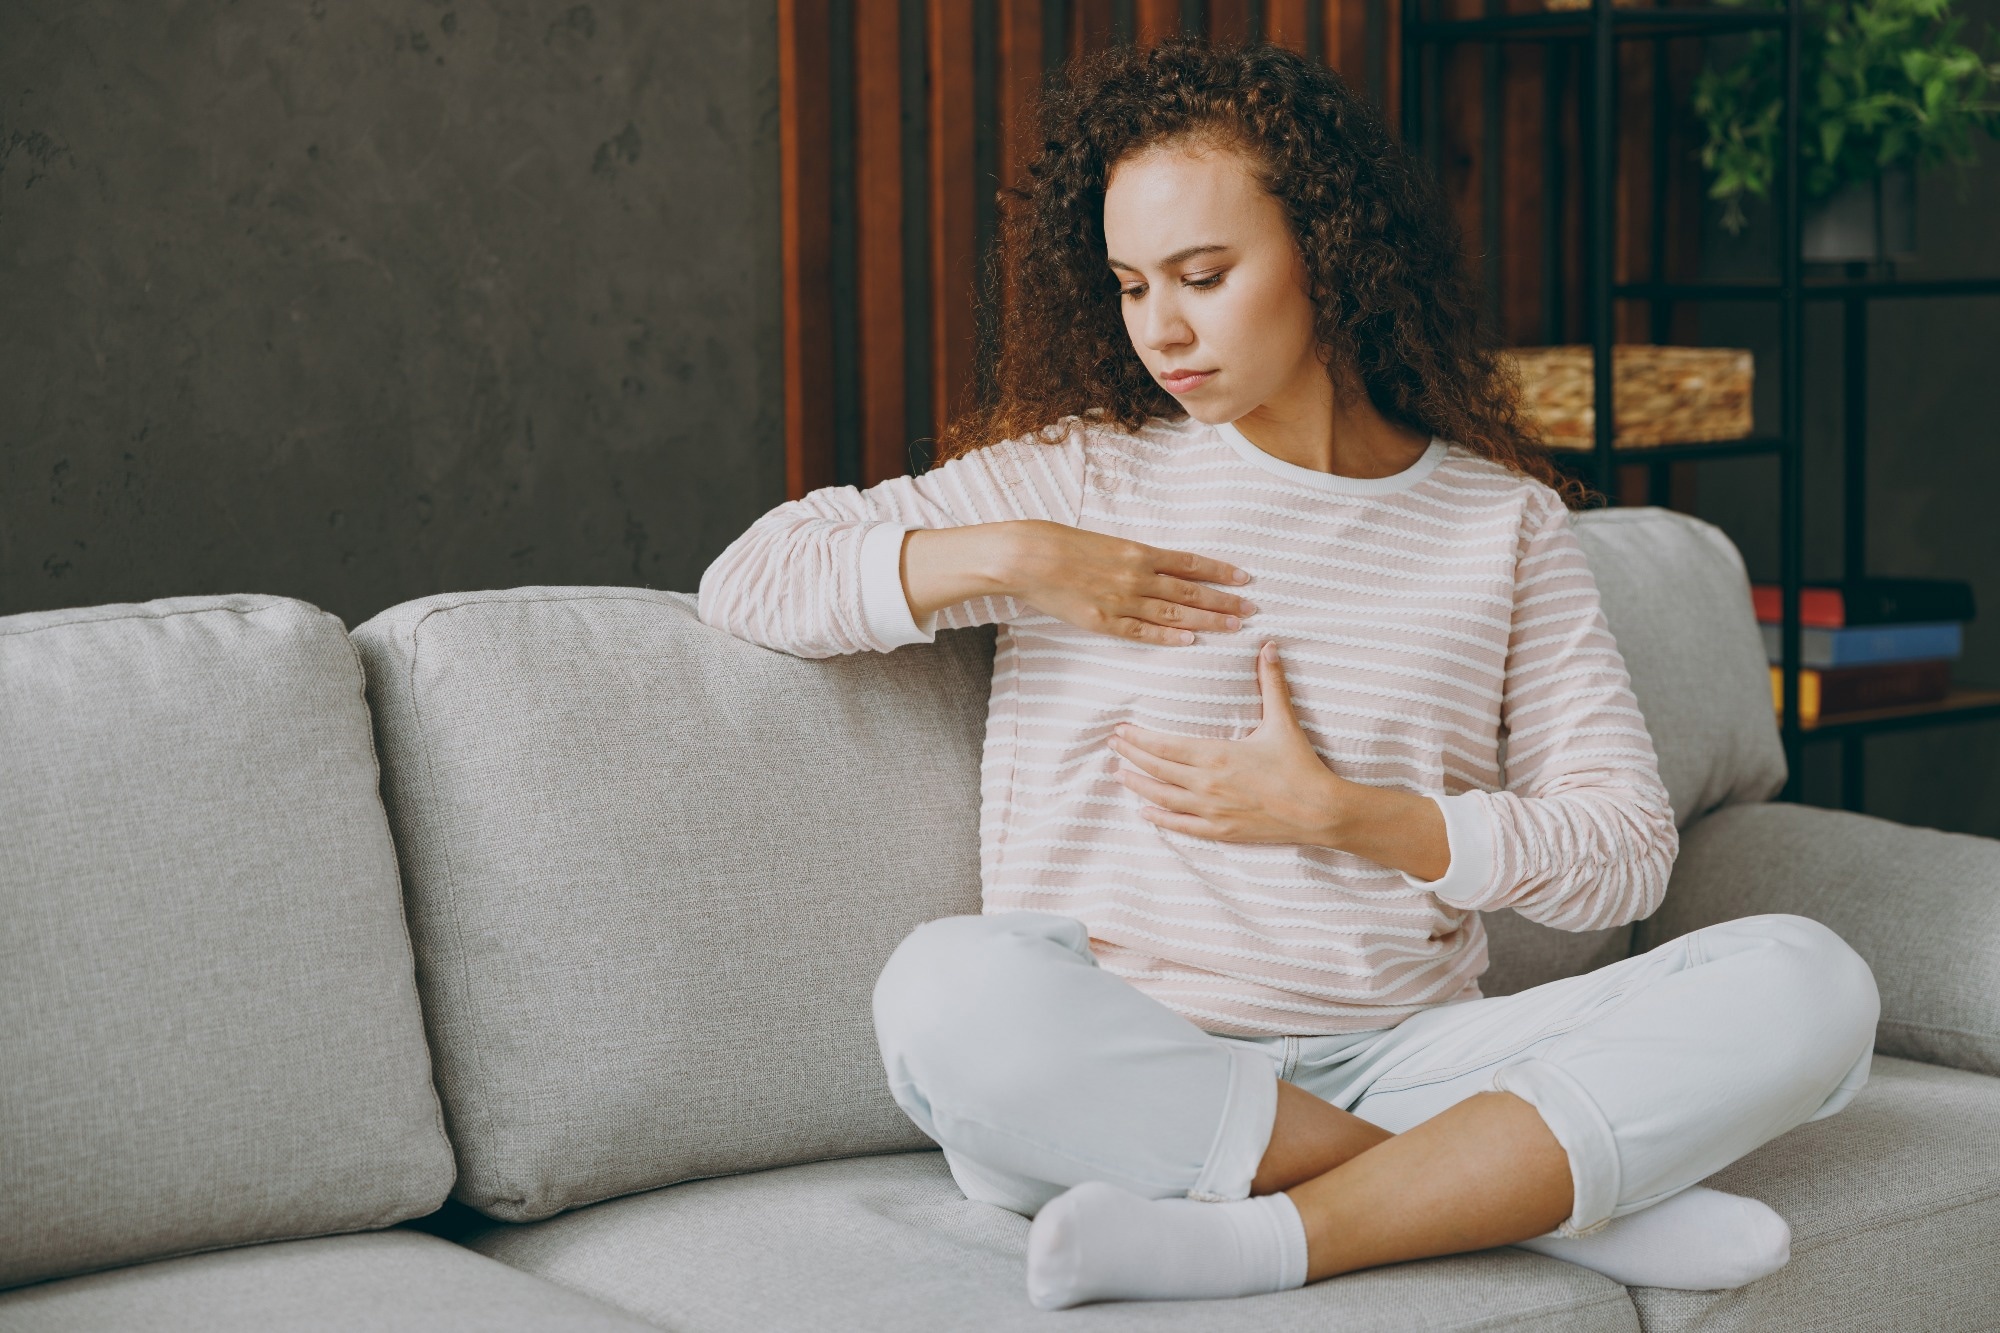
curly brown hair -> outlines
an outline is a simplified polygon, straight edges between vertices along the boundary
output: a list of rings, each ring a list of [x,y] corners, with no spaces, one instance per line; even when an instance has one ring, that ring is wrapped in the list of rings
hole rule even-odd
[[[1144,49],[1123,45],[1072,62],[1041,102],[1044,145],[1024,188],[1000,192],[1001,234],[985,273],[977,381],[985,393],[953,418],[937,440],[936,463],[1001,440],[1035,434],[1055,442],[1065,418],[1093,414],[1127,429],[1186,414],[1144,368],[1123,325],[1102,229],[1104,194],[1112,167],[1134,152],[1173,141],[1221,141],[1245,149],[1286,214],[1310,272],[1317,341],[1344,403],[1357,382],[1384,418],[1461,445],[1554,488],[1572,509],[1590,503],[1596,493],[1580,479],[1561,472],[1521,418],[1519,381],[1507,364],[1464,264],[1461,233],[1441,188],[1335,71],[1270,43],[1217,48],[1197,39],[1175,39]]]

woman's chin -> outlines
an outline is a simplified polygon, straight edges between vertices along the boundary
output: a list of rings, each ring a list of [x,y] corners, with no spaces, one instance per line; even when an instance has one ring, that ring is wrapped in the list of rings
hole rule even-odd
[[[1198,390],[1186,396],[1175,395],[1177,402],[1190,417],[1204,424],[1217,425],[1235,420],[1245,410],[1233,403],[1224,401],[1218,396],[1207,395]]]

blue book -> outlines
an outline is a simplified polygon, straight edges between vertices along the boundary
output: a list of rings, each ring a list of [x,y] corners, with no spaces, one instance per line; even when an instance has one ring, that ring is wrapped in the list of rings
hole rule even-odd
[[[1800,666],[1821,669],[1932,658],[1957,658],[1962,654],[1963,621],[1950,621],[1826,628],[1800,627]],[[1781,625],[1761,624],[1768,663],[1781,664]]]

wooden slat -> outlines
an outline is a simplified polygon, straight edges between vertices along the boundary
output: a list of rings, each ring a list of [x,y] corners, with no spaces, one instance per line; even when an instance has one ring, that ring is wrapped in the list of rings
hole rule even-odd
[[[1134,38],[1136,46],[1147,47],[1181,33],[1181,6],[1178,0],[1134,0]]]
[[[1321,46],[1319,57],[1326,66],[1338,72],[1344,72],[1345,46],[1341,23],[1342,14],[1345,7],[1342,0],[1320,0],[1320,28]]]
[[[1401,4],[1394,0],[1387,0],[1382,9],[1384,26],[1383,85],[1378,100],[1389,125],[1401,132],[1402,49]]]
[[[1541,149],[1545,102],[1546,45],[1538,43],[1509,43],[1502,46],[1502,190],[1500,228],[1501,333],[1511,345],[1539,344],[1542,331],[1542,228],[1551,222],[1543,217],[1543,165]]]
[[[1252,35],[1250,0],[1207,0],[1207,34],[1210,42],[1219,45],[1246,42]]]
[[[795,499],[834,482],[831,252],[830,26],[827,0],[779,0],[782,291],[783,295],[786,473],[787,497]]]
[[[1310,37],[1308,16],[1313,0],[1266,0],[1264,18],[1264,36],[1267,41],[1306,54]]]
[[[932,400],[935,432],[963,405],[962,395],[969,382],[974,353],[976,249],[977,245],[975,88],[973,6],[960,0],[928,0],[927,27],[930,205]]]
[[[1330,0],[1324,26],[1329,61],[1357,93],[1367,96],[1375,94],[1368,86],[1367,61],[1367,5],[1365,0]]]
[[[1014,188],[1025,184],[1027,166],[1040,148],[1040,135],[1034,116],[1034,101],[1042,86],[1044,66],[1042,0],[997,0],[997,110],[998,162],[1002,187]]]
[[[910,432],[906,414],[905,379],[906,331],[903,210],[901,50],[899,0],[853,0],[854,194],[856,245],[856,304],[860,457],[864,485],[907,472],[907,448]]]
[[[1111,43],[1113,31],[1114,6],[1111,0],[1069,0],[1068,56],[1073,56],[1102,50]]]

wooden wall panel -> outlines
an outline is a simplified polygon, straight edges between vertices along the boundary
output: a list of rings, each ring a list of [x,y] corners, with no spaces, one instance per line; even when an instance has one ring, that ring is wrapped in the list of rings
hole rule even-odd
[[[1109,45],[1113,35],[1114,7],[1112,0],[1067,0],[1070,21],[1067,37],[1067,56],[1100,50]]]
[[[1182,8],[1179,0],[1134,0],[1134,41],[1142,47],[1153,45],[1160,41],[1181,34]]]
[[[853,0],[855,277],[859,423],[863,480],[869,483],[903,473],[907,468],[905,259],[902,130],[903,112],[901,18],[899,0]]]
[[[1253,36],[1251,0],[1207,0],[1207,36],[1210,41],[1217,44],[1238,43],[1248,40]]]
[[[932,390],[934,420],[926,429],[933,435],[960,405],[971,380],[975,340],[977,237],[976,117],[973,7],[962,0],[929,0],[926,12],[929,75],[928,124],[929,133]]]
[[[833,483],[833,398],[831,252],[830,24],[827,0],[779,0],[779,57],[781,88],[781,229],[786,411],[786,472],[788,493],[792,498]]]
[[[1011,188],[1024,184],[1026,167],[1040,148],[1039,132],[1034,113],[1035,99],[1044,83],[1042,0],[997,0],[998,41],[997,45],[996,112],[1000,185]]]
[[[973,389],[978,277],[992,192],[1019,183],[1040,142],[1034,101],[1054,60],[1124,39],[1149,45],[1198,22],[1212,41],[1264,38],[1317,54],[1397,122],[1400,82],[1400,0],[946,0],[791,0],[779,0],[787,489],[794,497],[843,479],[871,484],[908,468],[912,445],[932,436]],[[1516,344],[1580,340],[1584,335],[1579,53],[1514,43],[1489,63],[1474,47],[1446,61],[1439,91],[1440,175],[1476,261],[1492,265],[1502,335]],[[1684,124],[1652,124],[1647,87],[1663,73],[1679,106],[1700,58],[1697,43],[1678,42],[1657,66],[1643,43],[1621,47],[1617,275],[1622,280],[1693,273],[1702,195]],[[1693,341],[1695,307],[1626,303],[1616,313],[1619,340]],[[1543,158],[1543,126],[1552,117],[1562,150],[1553,176]],[[1484,81],[1498,77],[1498,123],[1489,127]],[[1443,0],[1446,13],[1480,14],[1486,0]],[[1664,145],[1673,166],[1657,184],[1646,169]],[[853,330],[853,356],[833,357],[836,330]],[[1692,465],[1680,465],[1671,502],[1683,506]],[[859,440],[859,458],[836,463],[835,440]],[[1534,11],[1541,0],[1502,0],[1508,12]],[[852,178],[833,179],[833,163],[852,161]],[[845,247],[833,252],[836,202]]]
[[[1311,30],[1310,12],[1316,0],[1265,0],[1263,23],[1263,39],[1301,53],[1308,53],[1311,43]]]

